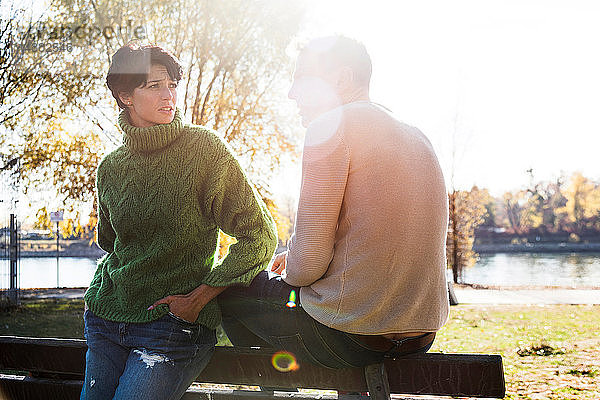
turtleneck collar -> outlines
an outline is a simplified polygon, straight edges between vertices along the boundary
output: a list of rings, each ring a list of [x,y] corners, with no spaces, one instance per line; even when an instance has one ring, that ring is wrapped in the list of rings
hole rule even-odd
[[[159,124],[148,127],[136,127],[130,124],[127,113],[124,109],[120,114],[118,120],[119,125],[124,133],[123,143],[133,151],[139,153],[156,151],[169,145],[181,134],[183,125],[180,110],[177,108],[173,121],[167,124]]]

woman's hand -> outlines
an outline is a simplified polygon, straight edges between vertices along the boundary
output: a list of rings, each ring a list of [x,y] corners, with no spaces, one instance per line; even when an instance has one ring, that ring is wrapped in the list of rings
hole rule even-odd
[[[284,273],[286,266],[287,252],[283,252],[276,255],[271,266],[271,272],[281,275]]]
[[[186,295],[174,295],[168,296],[156,302],[147,309],[150,310],[161,304],[167,304],[171,313],[182,319],[191,323],[195,323],[203,306],[199,309],[197,309],[197,305],[192,301],[192,292]]]
[[[226,289],[228,287],[214,287],[204,284],[202,284],[191,292],[185,295],[171,295],[159,300],[149,307],[148,310],[151,310],[161,304],[167,304],[171,313],[182,319],[191,323],[195,323],[200,312],[208,302]]]

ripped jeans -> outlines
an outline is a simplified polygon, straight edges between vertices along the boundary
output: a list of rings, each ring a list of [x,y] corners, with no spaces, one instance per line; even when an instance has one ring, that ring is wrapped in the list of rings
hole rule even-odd
[[[216,341],[215,331],[201,325],[187,323],[168,314],[158,320],[146,323],[122,323],[109,321],[99,317],[88,310],[84,312],[85,334],[87,345],[85,378],[80,400],[108,400],[112,399],[125,400],[134,399],[179,400],[196,377],[205,367],[213,354]]]

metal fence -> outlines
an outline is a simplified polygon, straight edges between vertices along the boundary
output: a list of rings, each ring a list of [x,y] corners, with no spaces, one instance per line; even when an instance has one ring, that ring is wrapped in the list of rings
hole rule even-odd
[[[19,226],[16,214],[10,214],[1,219],[0,236],[0,304],[11,306],[18,305],[20,301],[19,268],[20,264],[19,262],[21,254],[19,242]]]
[[[0,159],[0,305],[14,306],[19,304],[20,298],[19,270],[20,265],[19,224],[16,215],[17,206],[20,190],[20,162],[19,158],[6,159],[3,155]]]
[[[18,222],[15,214],[11,214],[4,218],[0,230],[0,300],[0,304],[5,305],[18,305],[20,298],[19,271],[20,250],[18,228]]]

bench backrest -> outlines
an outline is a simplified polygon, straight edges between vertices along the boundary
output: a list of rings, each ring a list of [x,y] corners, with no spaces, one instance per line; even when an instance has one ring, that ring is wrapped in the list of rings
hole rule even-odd
[[[428,353],[395,360],[386,360],[384,364],[388,376],[391,393],[503,398],[505,389],[501,356],[496,355],[440,354]],[[367,386],[363,368],[354,368],[337,370],[301,363],[296,371],[280,372],[273,367],[271,361],[273,351],[268,349],[228,347],[217,347],[214,355],[207,367],[197,378],[197,382],[211,383],[266,386],[276,388],[306,388],[366,392]],[[0,369],[27,371],[34,377],[43,378],[82,380],[84,375],[86,345],[84,340],[60,339],[47,339],[0,336]]]

